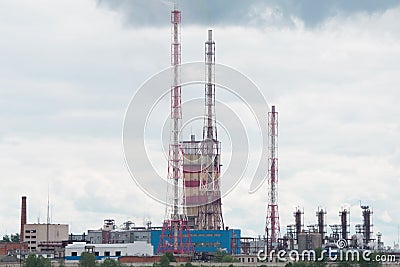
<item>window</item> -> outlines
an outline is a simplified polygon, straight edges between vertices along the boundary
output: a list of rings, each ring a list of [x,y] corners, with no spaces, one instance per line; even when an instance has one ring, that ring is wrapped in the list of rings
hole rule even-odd
[[[254,258],[250,259],[253,261],[251,262],[254,262]]]
[[[115,254],[115,256],[121,256],[121,251],[116,251]]]
[[[109,257],[110,256],[110,252],[109,251],[105,251],[104,254],[105,257]]]
[[[25,239],[30,239],[30,236],[25,236]]]
[[[33,244],[36,244],[36,241],[32,241],[29,243]]]
[[[36,239],[36,236],[31,236],[31,238]]]
[[[77,252],[73,252],[75,251],[71,252],[71,256],[75,256],[73,257],[78,256],[77,254]]]
[[[99,252],[95,252],[95,256],[99,256]]]

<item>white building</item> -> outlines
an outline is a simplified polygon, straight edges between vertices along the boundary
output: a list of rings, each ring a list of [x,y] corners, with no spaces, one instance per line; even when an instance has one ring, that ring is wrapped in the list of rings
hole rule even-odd
[[[133,243],[111,244],[88,244],[84,242],[75,242],[65,247],[65,259],[75,261],[80,259],[80,255],[84,252],[94,253],[97,260],[101,260],[105,258],[112,258],[116,259],[122,256],[153,256],[153,246],[145,241],[137,241]]]

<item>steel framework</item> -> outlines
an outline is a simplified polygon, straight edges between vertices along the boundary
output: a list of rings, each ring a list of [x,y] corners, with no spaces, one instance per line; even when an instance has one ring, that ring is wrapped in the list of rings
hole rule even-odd
[[[172,124],[171,135],[168,158],[168,186],[173,185],[172,193],[172,197],[170,196],[171,192],[167,189],[167,202],[166,217],[163,223],[163,227],[158,248],[157,253],[163,253],[170,252],[178,254],[184,254],[194,252],[189,231],[187,217],[185,214],[184,200],[182,186],[183,188],[182,175],[182,154],[180,142],[180,135],[182,115],[181,98],[181,83],[180,76],[181,54],[180,32],[181,12],[175,8],[171,12],[171,22],[172,26],[171,39],[171,49],[172,81],[170,90],[171,96],[171,107],[170,116]]]
[[[268,124],[269,146],[269,160],[268,183],[268,204],[266,222],[266,227],[265,229],[267,238],[269,242],[270,248],[271,248],[273,244],[277,242],[280,236],[280,228],[278,206],[278,162],[277,153],[278,145],[277,147],[278,129],[278,114],[275,110],[275,106],[272,106],[272,111],[268,113]]]
[[[208,39],[205,43],[205,109],[203,130],[202,155],[200,189],[200,199],[204,199],[203,203],[199,207],[199,225],[198,229],[209,229],[216,230],[224,228],[221,205],[220,180],[220,155],[219,142],[217,138],[217,132],[215,112],[215,43],[212,37],[212,30],[208,30]]]

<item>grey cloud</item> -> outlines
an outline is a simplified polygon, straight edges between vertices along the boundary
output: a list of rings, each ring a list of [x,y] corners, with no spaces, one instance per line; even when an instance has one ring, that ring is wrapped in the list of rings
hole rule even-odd
[[[396,0],[388,1],[360,0],[349,1],[341,0],[326,1],[310,0],[297,1],[295,0],[285,0],[281,1],[275,0],[251,0],[247,1],[235,0],[224,0],[214,1],[210,0],[194,1],[184,0],[179,2],[179,7],[184,13],[183,20],[185,24],[218,25],[247,25],[254,24],[261,25],[270,24],[287,25],[293,24],[293,17],[300,18],[306,25],[312,27],[318,25],[328,18],[338,14],[350,15],[356,12],[364,12],[369,13],[380,12],[386,9],[399,5],[400,1]],[[167,4],[173,1],[151,0],[98,0],[97,2],[100,7],[110,8],[123,14],[127,24],[139,26],[146,25],[164,25],[168,23],[168,12],[173,4]]]

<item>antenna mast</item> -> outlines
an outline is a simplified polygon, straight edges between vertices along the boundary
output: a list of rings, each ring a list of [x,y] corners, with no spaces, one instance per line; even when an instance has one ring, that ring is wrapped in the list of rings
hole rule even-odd
[[[180,28],[181,18],[181,11],[175,7],[171,12],[171,55],[172,77],[172,82],[170,90],[171,96],[171,108],[170,113],[171,125],[171,130],[168,160],[168,186],[172,185],[172,200],[169,194],[171,193],[168,189],[167,196],[167,204],[166,217],[163,224],[162,232],[160,238],[160,243],[156,253],[163,253],[170,252],[180,254],[189,253],[193,252],[193,247],[190,236],[187,217],[185,211],[183,198],[182,163],[183,159],[180,138],[181,122],[182,118],[181,95],[181,80],[180,76],[181,58]]]
[[[269,160],[268,183],[268,203],[266,223],[266,234],[270,248],[272,248],[273,244],[277,242],[280,235],[280,228],[278,206],[278,158],[277,154],[278,150],[277,140],[278,136],[278,114],[275,110],[275,106],[272,106],[272,111],[268,113],[268,123],[269,145]]]

